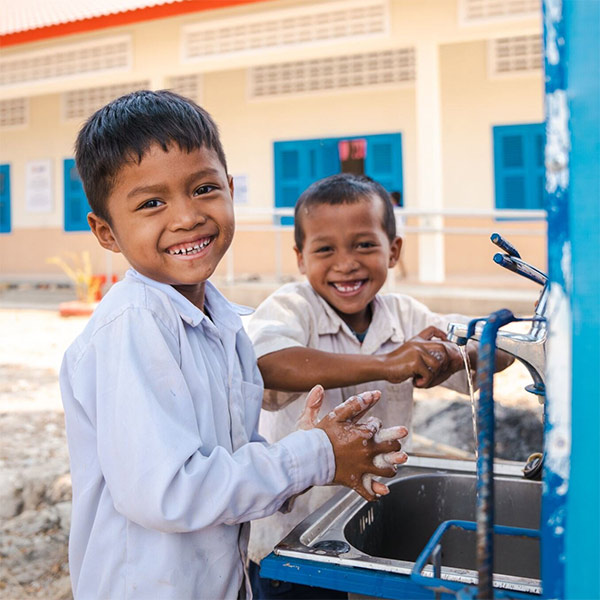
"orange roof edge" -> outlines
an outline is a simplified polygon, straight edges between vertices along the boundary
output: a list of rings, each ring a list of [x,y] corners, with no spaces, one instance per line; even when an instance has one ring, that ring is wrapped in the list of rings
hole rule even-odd
[[[151,20],[165,18],[185,14],[260,2],[266,0],[187,0],[183,2],[159,5],[69,22],[11,33],[0,36],[0,47],[4,47],[35,42],[52,38],[94,31],[107,28],[116,27]]]

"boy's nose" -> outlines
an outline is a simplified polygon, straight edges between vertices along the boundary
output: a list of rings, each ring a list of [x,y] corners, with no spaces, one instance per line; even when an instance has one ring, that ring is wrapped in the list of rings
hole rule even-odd
[[[351,272],[359,268],[359,264],[355,257],[350,253],[341,254],[336,262],[335,267],[338,271],[346,273]]]
[[[173,208],[173,215],[171,225],[173,229],[192,229],[197,225],[206,222],[206,217],[201,209],[199,200],[187,199],[174,203]]]

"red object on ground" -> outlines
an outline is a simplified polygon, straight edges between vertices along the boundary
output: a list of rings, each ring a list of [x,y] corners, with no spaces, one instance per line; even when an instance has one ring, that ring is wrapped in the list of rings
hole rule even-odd
[[[70,301],[59,303],[59,313],[61,317],[80,316],[90,316],[96,307],[98,303],[88,303],[77,300],[73,301]]]

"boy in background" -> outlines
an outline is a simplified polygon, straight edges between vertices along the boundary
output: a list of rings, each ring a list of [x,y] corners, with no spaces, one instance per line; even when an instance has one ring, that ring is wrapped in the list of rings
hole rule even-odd
[[[117,99],[95,113],[82,128],[76,141],[76,162],[92,211],[87,218],[93,233],[104,249],[123,253],[132,267],[103,299],[84,330],[66,352],[60,374],[73,481],[73,502],[69,552],[74,598],[233,599],[246,597],[245,568],[248,531],[247,522],[277,511],[287,498],[312,486],[334,482],[351,486],[370,500],[375,497],[359,485],[365,473],[393,476],[394,468],[377,469],[372,462],[377,453],[392,453],[397,463],[406,460],[397,440],[375,444],[372,431],[356,422],[381,395],[371,391],[340,406],[309,430],[297,431],[270,446],[256,433],[264,388],[252,347],[238,316],[248,311],[227,301],[208,281],[228,248],[234,232],[233,187],[216,127],[209,115],[191,101],[169,92],[139,91]],[[308,397],[307,413],[316,413],[323,396],[319,386]]]
[[[445,329],[450,321],[466,321],[464,316],[435,314],[415,299],[401,294],[378,294],[386,279],[388,271],[396,265],[403,240],[396,235],[393,207],[386,189],[368,177],[339,173],[312,184],[300,197],[295,208],[295,250],[300,272],[306,276],[307,282],[286,284],[265,300],[251,317],[247,329],[254,346],[266,388],[261,419],[261,433],[272,442],[292,431],[303,406],[296,399],[318,381],[326,390],[322,410],[327,411],[347,395],[354,394],[373,386],[382,391],[382,400],[372,414],[386,421],[401,423],[410,429],[413,401],[413,387],[429,387],[443,383],[460,391],[467,392],[467,382],[462,357],[457,346],[446,341]],[[253,522],[249,557],[257,563],[298,523],[326,501],[337,490],[330,488],[315,488],[296,499],[292,512]],[[279,584],[259,578],[257,566],[250,564],[255,598],[282,597]],[[469,343],[471,366],[476,367],[476,346]],[[499,370],[507,366],[511,360],[506,355],[497,361]],[[290,588],[287,598],[306,597]]]

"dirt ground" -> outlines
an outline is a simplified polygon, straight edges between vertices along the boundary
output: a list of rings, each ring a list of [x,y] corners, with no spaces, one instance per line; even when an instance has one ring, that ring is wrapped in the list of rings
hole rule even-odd
[[[27,598],[43,598],[47,600],[66,600],[71,598],[67,554],[71,491],[63,415],[57,378],[64,350],[85,325],[87,319],[79,317],[61,318],[56,311],[44,310],[0,309],[0,329],[4,343],[0,347],[0,598],[19,600]],[[495,391],[499,429],[497,438],[500,457],[520,460],[541,447],[541,408],[534,397],[522,390],[530,380],[524,368],[517,363],[496,377]],[[473,452],[473,443],[470,402],[462,395],[438,388],[416,392],[415,432],[428,439]]]

